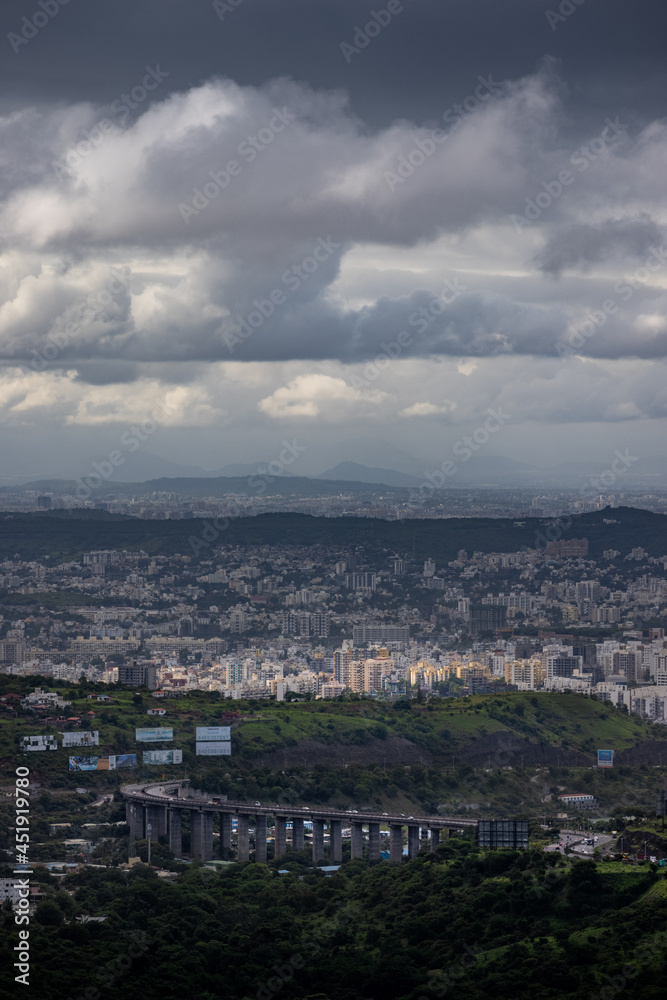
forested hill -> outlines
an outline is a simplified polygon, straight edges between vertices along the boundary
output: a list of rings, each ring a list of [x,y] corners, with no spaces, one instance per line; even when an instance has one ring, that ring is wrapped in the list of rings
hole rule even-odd
[[[628,870],[618,863],[573,862],[540,851],[480,853],[470,841],[453,840],[443,843],[435,856],[427,853],[403,866],[349,861],[331,879],[295,861],[289,874],[279,874],[276,863],[235,865],[220,873],[194,866],[171,885],[144,864],[125,875],[117,869],[87,869],[67,876],[61,884],[38,868],[32,884],[40,881],[47,896],[38,906],[30,927],[31,987],[40,1000],[98,1000],[107,996],[135,1000],[270,1000],[275,996],[308,1000],[433,1000],[451,995],[459,1000],[608,1000],[616,996],[654,1000],[664,997],[667,886],[663,874],[647,864]],[[10,981],[17,933],[4,931],[0,947],[7,983],[5,995],[23,995],[21,986]],[[77,917],[104,916],[103,922],[77,923]]]
[[[282,544],[345,547],[363,546],[369,554],[392,552],[420,560],[430,557],[441,563],[455,559],[458,550],[492,552],[545,547],[548,539],[588,538],[592,558],[600,558],[604,549],[615,548],[624,556],[640,545],[653,557],[667,554],[667,516],[633,508],[616,508],[559,519],[521,519],[464,518],[394,521],[352,517],[329,518],[293,513],[275,513],[218,521],[213,544],[248,545]],[[210,555],[210,547],[197,545],[197,541],[210,537],[209,521],[195,519],[154,521],[90,510],[76,510],[35,513],[0,513],[0,558],[18,557],[32,559],[47,555],[57,558],[73,557],[97,549],[144,550],[151,554],[202,554],[202,559]]]

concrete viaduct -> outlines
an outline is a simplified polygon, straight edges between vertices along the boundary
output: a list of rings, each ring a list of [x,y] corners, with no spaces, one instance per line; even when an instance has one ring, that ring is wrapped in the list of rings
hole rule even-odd
[[[390,860],[399,863],[403,858],[403,828],[407,827],[408,857],[413,859],[420,850],[420,827],[431,832],[431,849],[437,848],[441,833],[477,826],[477,820],[437,816],[409,816],[362,811],[345,811],[322,807],[263,805],[228,801],[222,796],[209,797],[192,789],[187,781],[122,786],[121,793],[126,801],[126,812],[130,833],[130,857],[134,854],[134,841],[145,838],[149,823],[154,837],[168,836],[170,847],[176,857],[182,857],[182,812],[190,812],[190,856],[205,862],[213,859],[213,822],[215,814],[219,814],[220,832],[220,852],[224,857],[232,848],[232,816],[238,818],[238,839],[237,860],[244,863],[250,860],[249,828],[254,825],[255,839],[254,861],[267,862],[267,819],[273,816],[275,825],[275,857],[280,859],[287,851],[287,820],[292,819],[291,847],[296,850],[304,849],[304,820],[313,822],[312,842],[313,864],[324,861],[324,828],[329,827],[330,863],[337,864],[342,860],[342,825],[351,829],[351,859],[363,857],[364,826],[368,826],[368,860],[380,860],[380,826],[388,824],[390,831]]]

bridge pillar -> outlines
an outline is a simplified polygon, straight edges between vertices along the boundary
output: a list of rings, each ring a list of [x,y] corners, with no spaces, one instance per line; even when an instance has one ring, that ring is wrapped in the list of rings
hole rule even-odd
[[[369,861],[380,861],[380,822],[369,822]]]
[[[351,824],[351,859],[361,858],[363,855],[363,824],[358,821],[353,821]]]
[[[324,821],[320,819],[313,819],[313,864],[315,865],[324,860]]]
[[[182,842],[182,818],[180,809],[169,809],[168,813],[169,825],[169,845],[171,850],[177,858],[181,858],[183,853]]]
[[[420,835],[419,837],[420,830],[419,826],[409,825],[408,828],[408,856],[411,861],[414,858],[418,855],[420,848]]]
[[[238,862],[249,862],[249,816],[246,814],[243,815],[239,814],[238,819],[238,847],[237,858]]]
[[[213,855],[213,814],[202,811],[191,810],[190,833],[190,857],[205,861],[211,860]]]
[[[340,864],[342,860],[342,824],[341,820],[330,820],[330,860],[332,864]]]
[[[259,863],[267,863],[267,820],[265,815],[256,816],[255,831],[255,861]]]
[[[284,856],[287,848],[286,837],[286,817],[275,815],[275,857],[276,859]]]
[[[232,845],[232,817],[230,813],[221,813],[219,814],[220,820],[220,849],[221,857],[226,859],[231,851]]]
[[[403,858],[402,827],[403,826],[391,824],[390,827],[390,859],[392,863],[401,863]]]
[[[292,846],[294,850],[303,850],[305,846],[304,829],[304,822],[303,818],[292,818],[293,825]]]
[[[150,823],[152,828],[152,839],[157,841],[158,837],[167,835],[167,810],[166,806],[152,805],[145,806],[146,824]]]
[[[126,818],[129,826],[130,856],[134,856],[135,849],[134,844],[136,840],[144,839],[144,811],[142,805],[129,801],[126,804]]]
[[[436,851],[439,845],[440,841],[440,829],[433,829],[430,831],[431,835],[431,851],[434,852]]]

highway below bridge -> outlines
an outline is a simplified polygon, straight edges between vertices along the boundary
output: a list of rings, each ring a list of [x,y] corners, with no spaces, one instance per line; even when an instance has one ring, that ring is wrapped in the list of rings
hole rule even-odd
[[[120,790],[126,802],[127,821],[130,829],[130,857],[134,854],[136,841],[146,838],[150,824],[152,838],[167,837],[175,857],[183,857],[183,812],[189,813],[190,841],[190,857],[204,861],[214,860],[214,820],[219,828],[219,858],[230,858],[232,850],[232,817],[237,818],[237,861],[250,862],[250,830],[254,827],[254,861],[266,862],[268,858],[267,838],[269,819],[273,820],[275,859],[283,856],[288,848],[288,822],[292,821],[290,848],[297,850],[305,849],[305,822],[312,823],[312,845],[313,863],[318,864],[325,859],[325,828],[328,834],[330,864],[341,864],[343,836],[349,831],[351,858],[363,858],[367,839],[367,858],[372,861],[381,859],[380,840],[382,827],[389,827],[390,860],[397,863],[403,860],[403,830],[407,828],[408,858],[415,858],[421,847],[422,831],[428,831],[431,851],[439,845],[441,835],[477,826],[479,821],[469,818],[434,816],[408,816],[361,810],[338,810],[327,807],[291,806],[228,801],[224,796],[208,796],[191,788],[189,781],[125,785]]]

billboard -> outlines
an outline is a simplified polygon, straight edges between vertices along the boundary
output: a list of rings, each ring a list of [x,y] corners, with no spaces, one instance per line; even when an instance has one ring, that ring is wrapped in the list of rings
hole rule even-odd
[[[64,748],[78,746],[86,746],[99,745],[99,731],[92,732],[79,732],[63,733],[63,741],[62,745]]]
[[[37,751],[58,750],[58,745],[57,739],[52,735],[24,736],[21,742],[21,750],[26,751]]]
[[[141,742],[154,742],[169,741],[173,740],[173,728],[159,728],[155,729],[136,729],[136,741]]]
[[[214,756],[227,755],[231,755],[231,742],[205,742],[196,744],[196,755],[199,756],[209,755]]]
[[[230,727],[196,727],[196,741],[229,741],[231,738],[230,731]]]
[[[108,758],[106,761],[106,767],[99,767],[100,758],[92,756],[69,756],[69,771],[83,771],[108,770]]]
[[[109,758],[109,770],[111,770],[126,767],[137,767],[137,755],[133,753],[131,754],[126,754],[111,756]]]
[[[91,771],[95,770],[100,771],[112,770],[124,767],[137,767],[137,754],[124,754],[122,755],[111,755],[107,757],[81,756],[69,756],[69,770],[80,771]]]
[[[598,768],[613,767],[613,762],[614,750],[598,750]]]
[[[182,763],[182,750],[175,749],[171,750],[161,750],[147,751],[143,752],[143,765],[162,764],[178,764]]]

